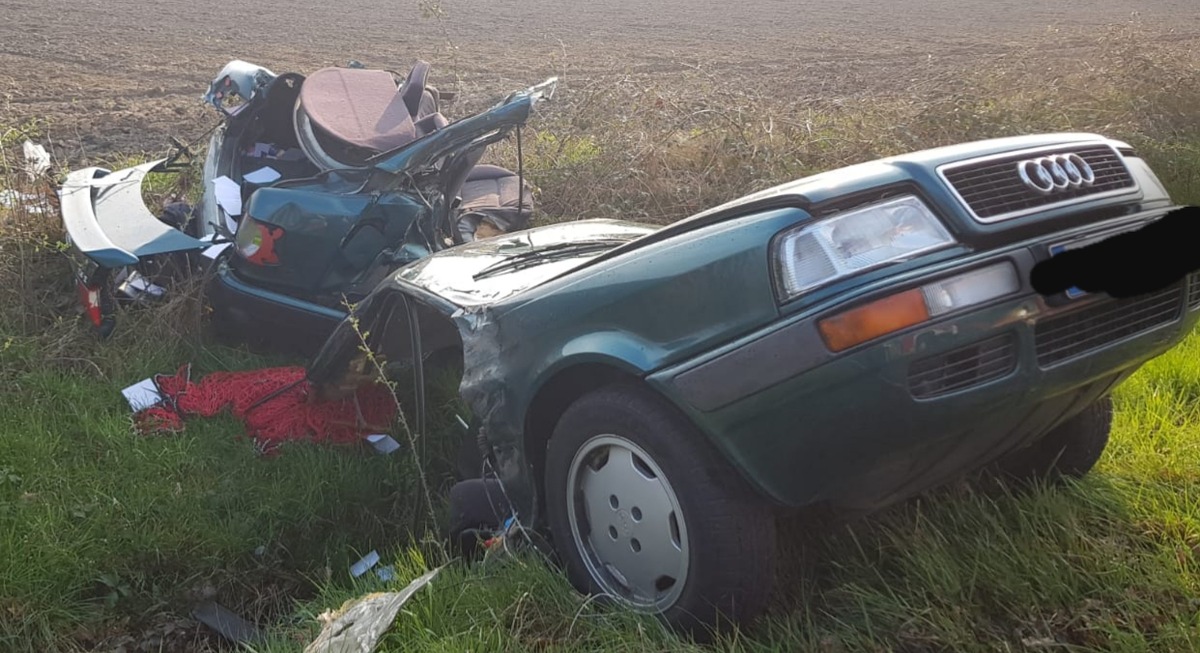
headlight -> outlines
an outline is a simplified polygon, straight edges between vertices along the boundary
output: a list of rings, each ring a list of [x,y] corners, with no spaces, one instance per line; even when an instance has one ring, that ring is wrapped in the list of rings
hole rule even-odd
[[[1010,261],[1004,261],[877,299],[868,303],[835,313],[819,320],[818,327],[830,351],[838,352],[868,341],[927,321],[954,311],[976,306],[1019,292],[1021,285],[1016,268]]]
[[[953,244],[955,240],[921,200],[913,196],[904,196],[863,207],[798,228],[781,236],[777,242],[774,255],[778,283],[784,302],[805,291],[866,270],[906,259]]]

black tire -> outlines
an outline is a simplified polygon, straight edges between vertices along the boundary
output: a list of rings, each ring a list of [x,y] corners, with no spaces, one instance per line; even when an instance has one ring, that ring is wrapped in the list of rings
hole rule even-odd
[[[1056,427],[1039,440],[1004,457],[995,464],[996,471],[1006,478],[1020,482],[1043,481],[1055,482],[1065,478],[1080,478],[1087,474],[1097,463],[1108,443],[1111,427],[1113,410],[1111,397],[1107,395],[1091,404],[1081,412]]]
[[[569,406],[558,423],[548,444],[544,486],[548,520],[554,544],[572,583],[579,591],[658,615],[668,626],[702,640],[731,624],[746,624],[761,611],[773,587],[776,551],[775,519],[771,510],[678,410],[651,392],[631,385],[619,384],[592,391]],[[577,502],[585,493],[568,490],[572,464],[578,452],[603,435],[617,436],[643,450],[662,473],[682,513],[682,530],[672,521],[671,537],[682,532],[679,560],[687,560],[682,588],[664,591],[677,593],[670,604],[636,606],[626,597],[608,591],[584,561],[585,554],[575,538],[568,507],[568,494]],[[632,517],[619,517],[634,555],[643,552],[637,541],[638,528],[653,528],[649,513],[643,526],[640,509]],[[597,530],[596,537],[608,537],[610,530]],[[650,471],[644,462],[640,468],[635,457],[633,468]],[[622,545],[615,536],[610,547]],[[620,547],[620,556],[630,556]],[[615,577],[607,577],[610,588]]]
[[[465,558],[472,559],[479,554],[479,541],[492,532],[498,531],[508,516],[502,488],[496,479],[475,478],[458,482],[451,488],[449,496],[449,519],[447,534],[452,547]]]

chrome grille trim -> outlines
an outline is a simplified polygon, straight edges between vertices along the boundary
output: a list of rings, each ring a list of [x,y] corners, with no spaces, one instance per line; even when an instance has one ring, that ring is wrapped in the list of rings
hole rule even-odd
[[[1110,143],[1103,141],[1082,141],[1027,149],[952,162],[938,166],[936,170],[939,177],[955,198],[974,220],[987,224],[1008,220],[1038,212],[1104,198],[1141,193],[1140,188],[1122,153]],[[1018,195],[1025,194],[1015,165],[1024,159],[1059,153],[1091,153],[1084,156],[1095,169],[1099,184],[1121,183],[1120,187],[1103,189],[1093,193],[1075,194],[1062,200],[1054,201],[1055,193],[1039,197],[1031,193],[1023,201]],[[1035,206],[1028,206],[992,214],[988,211],[987,198],[970,201],[959,186],[963,185],[962,180],[954,180],[964,169],[974,169],[979,176],[971,181],[977,185],[995,185],[1002,182],[1013,187],[1007,191],[1007,202],[1025,203],[1036,202]]]

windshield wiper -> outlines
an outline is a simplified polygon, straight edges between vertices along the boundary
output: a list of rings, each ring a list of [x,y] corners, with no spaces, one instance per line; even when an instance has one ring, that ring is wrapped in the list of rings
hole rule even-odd
[[[503,260],[486,267],[474,275],[473,279],[477,281],[503,272],[522,268],[551,259],[584,253],[595,250],[609,249],[629,242],[622,239],[602,239],[577,242],[572,242],[549,245],[511,256]]]

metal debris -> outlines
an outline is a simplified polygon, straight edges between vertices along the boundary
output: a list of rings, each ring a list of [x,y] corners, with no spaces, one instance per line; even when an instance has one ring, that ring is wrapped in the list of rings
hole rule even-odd
[[[255,625],[243,619],[236,614],[213,601],[208,601],[197,606],[192,612],[192,617],[210,627],[227,640],[239,643],[248,643],[257,641],[262,638],[262,634]]]
[[[431,582],[442,568],[438,567],[414,580],[400,592],[375,593],[344,604],[338,614],[327,620],[322,631],[315,640],[304,649],[304,653],[372,653],[382,636],[392,624],[401,607],[420,589]]]

